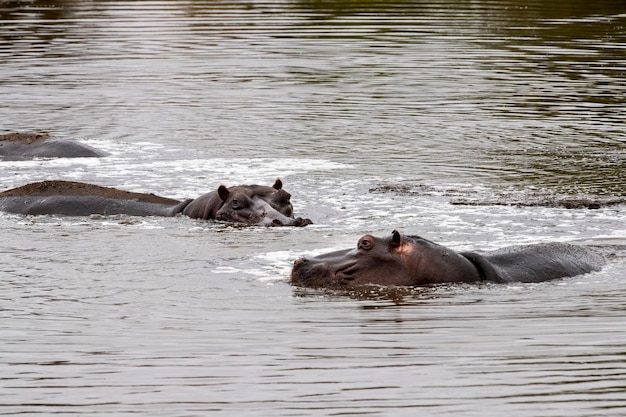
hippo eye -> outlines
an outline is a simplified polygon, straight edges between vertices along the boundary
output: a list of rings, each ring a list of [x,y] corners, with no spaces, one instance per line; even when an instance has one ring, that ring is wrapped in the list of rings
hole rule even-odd
[[[368,250],[372,249],[373,245],[373,242],[369,239],[364,238],[359,242],[358,247],[359,249]]]
[[[233,209],[237,210],[241,208],[241,204],[240,204],[239,200],[235,199],[233,201],[232,199],[232,204],[231,204]]]

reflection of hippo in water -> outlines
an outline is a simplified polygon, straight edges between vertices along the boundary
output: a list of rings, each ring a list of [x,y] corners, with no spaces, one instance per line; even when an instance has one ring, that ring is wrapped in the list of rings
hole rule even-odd
[[[183,201],[157,196],[153,194],[137,193],[85,183],[62,181],[46,181],[29,184],[0,193],[0,211],[29,215],[55,214],[59,215],[82,216],[97,214],[107,215],[122,214],[141,216],[172,216],[181,213],[193,218],[212,219],[253,225],[276,226],[305,226],[312,223],[309,219],[294,218],[289,193],[282,189],[282,183],[278,178],[272,187],[257,185],[241,185],[228,188],[222,185],[215,191],[210,192],[194,200],[189,199]]]
[[[471,252],[457,252],[417,236],[404,236],[395,230],[389,238],[379,238],[367,235],[360,239],[356,248],[332,252],[307,259],[301,258],[295,261],[290,280],[295,285],[313,287],[348,288],[369,285],[415,286],[440,283],[489,281],[501,283],[516,282],[538,282],[582,274],[597,270],[604,264],[604,259],[599,255],[585,248],[563,243],[550,243],[511,247],[483,254]]]
[[[107,154],[90,146],[78,142],[56,138],[44,133],[9,133],[0,135],[0,159],[11,160],[25,160],[40,157],[100,157],[105,156]]]

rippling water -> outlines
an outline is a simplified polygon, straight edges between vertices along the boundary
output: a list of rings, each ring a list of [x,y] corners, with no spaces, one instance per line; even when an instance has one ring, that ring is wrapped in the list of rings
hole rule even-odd
[[[626,219],[623,200],[626,196],[626,6],[617,1],[238,1],[48,1],[0,1],[0,131],[44,131],[85,142],[112,154],[102,159],[0,161],[0,184],[3,189],[42,179],[70,179],[181,198],[197,196],[224,183],[271,183],[279,176],[293,196],[296,213],[313,219],[314,225],[301,229],[238,228],[180,218],[166,219],[118,217],[79,218],[0,216],[0,403],[3,415],[337,415],[620,416],[626,412],[624,383]],[[382,289],[348,294],[295,289],[286,282],[295,257],[354,245],[363,233],[386,234],[393,229],[421,235],[456,249],[497,249],[509,244],[562,241],[594,246],[609,258],[609,265],[598,273],[542,284],[432,287],[418,290]],[[623,202],[596,210],[563,208],[552,202],[574,198]]]

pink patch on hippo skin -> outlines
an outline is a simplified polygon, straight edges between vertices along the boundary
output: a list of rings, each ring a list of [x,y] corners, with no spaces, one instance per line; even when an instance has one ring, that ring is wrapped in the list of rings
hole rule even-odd
[[[402,243],[397,249],[396,247],[396,252],[400,254],[400,255],[404,257],[408,257],[412,255],[415,250],[415,248],[412,244]]]
[[[412,244],[403,240],[401,234],[397,230],[393,230],[390,245],[391,248],[395,248],[395,252],[399,254],[402,258],[407,259],[413,255],[415,251],[415,246]]]

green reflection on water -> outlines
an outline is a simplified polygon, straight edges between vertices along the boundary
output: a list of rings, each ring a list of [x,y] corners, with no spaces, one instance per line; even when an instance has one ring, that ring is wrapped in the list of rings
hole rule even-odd
[[[622,196],[626,196],[626,170],[624,164],[626,157],[626,148],[616,143],[603,145],[599,143],[591,149],[545,148],[494,152],[492,156],[500,165],[510,167],[500,175],[500,179],[505,183],[521,186],[529,186],[540,189],[547,189],[560,194],[588,194]]]

